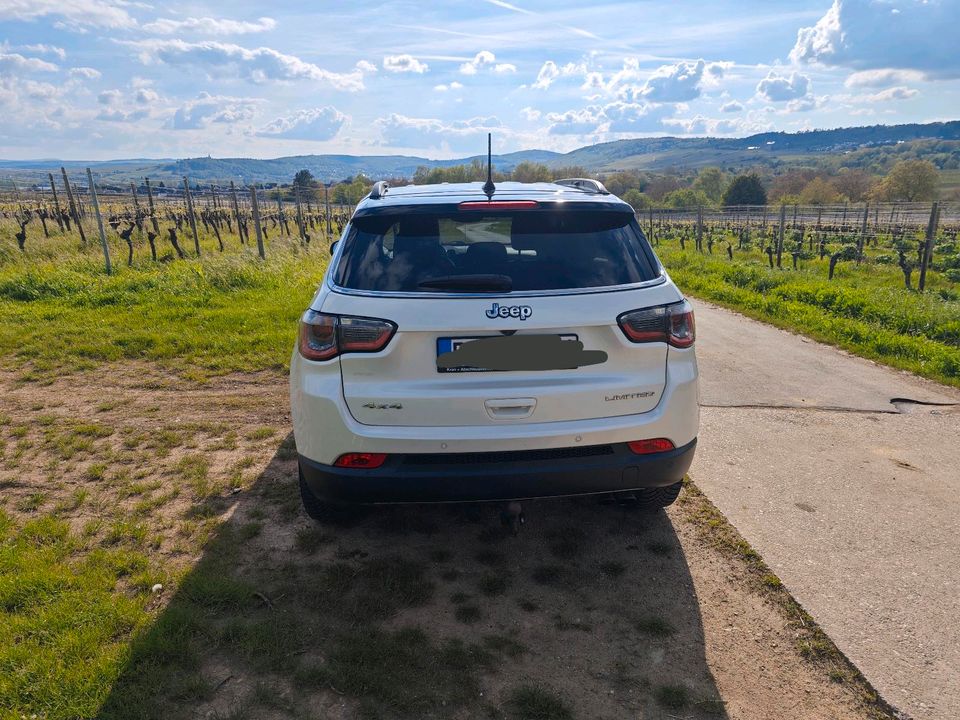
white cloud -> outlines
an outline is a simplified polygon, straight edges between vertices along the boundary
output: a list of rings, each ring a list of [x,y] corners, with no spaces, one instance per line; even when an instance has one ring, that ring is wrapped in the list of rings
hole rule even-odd
[[[601,90],[605,89],[605,85],[602,73],[594,71],[595,72],[588,72],[585,76],[584,82],[581,86],[581,89],[588,90]]]
[[[537,89],[546,89],[561,75],[558,67],[554,61],[548,59],[542,66],[533,85]]]
[[[122,98],[122,91],[115,89],[102,91],[98,94],[97,99],[98,103],[109,106],[114,105],[120,102]]]
[[[386,71],[397,73],[406,72],[421,74],[428,70],[429,66],[408,54],[400,54],[402,55],[385,56],[383,60],[383,66]]]
[[[691,118],[668,118],[664,120],[664,125],[676,128],[687,134],[717,136],[741,135],[765,131],[771,127],[768,123],[760,122],[754,117],[729,119],[721,118],[711,118],[699,114]]]
[[[159,94],[155,91],[149,88],[140,88],[135,91],[134,98],[137,104],[149,104],[156,103],[160,98]]]
[[[759,95],[770,101],[781,102],[798,99],[806,96],[810,88],[810,78],[794,71],[788,76],[779,75],[775,70],[770,70],[767,76],[758,83],[756,90]]]
[[[629,133],[644,132],[654,132],[662,130],[664,119],[673,113],[674,108],[670,106],[644,103],[630,103],[618,101],[603,107],[604,115],[609,121],[606,128],[609,132]]]
[[[330,105],[325,107],[299,111],[289,116],[277,118],[262,128],[256,135],[264,137],[312,141],[325,141],[333,139],[344,125],[350,118]]]
[[[254,117],[258,106],[262,101],[255,98],[249,98],[222,96],[216,96],[206,92],[201,92],[196,99],[187,102],[177,109],[170,122],[170,127],[175,130],[191,130],[202,129],[212,124],[232,124],[238,122],[250,120]]]
[[[593,105],[581,109],[571,110],[561,113],[548,113],[545,118],[551,123],[548,127],[548,133],[552,135],[590,135],[610,133],[645,133],[662,131],[665,119],[672,115],[677,106],[664,104],[640,103],[616,101],[603,106]]]
[[[789,58],[795,62],[847,67],[860,70],[887,68],[910,69],[920,71],[933,78],[960,78],[960,54],[957,49],[954,29],[960,26],[960,4],[954,0],[834,0],[832,6],[814,26],[800,29]]]
[[[57,25],[66,29],[76,29],[88,26],[107,28],[132,28],[137,24],[123,7],[125,3],[103,0],[0,0],[0,16],[5,20],[33,21],[47,17],[61,18]]]
[[[502,135],[502,124],[497,117],[477,117],[462,121],[449,122],[432,118],[413,118],[393,113],[386,117],[379,118],[374,123],[380,131],[384,143],[390,146],[412,148],[437,148],[447,150],[479,149],[485,146],[484,136],[488,132],[494,131]]]
[[[791,100],[784,106],[785,113],[807,112],[811,111],[821,106],[826,101],[826,97],[817,98],[810,94]]]
[[[517,67],[513,64],[509,63],[499,63],[493,66],[494,73],[501,74],[515,73],[517,71]]]
[[[96,119],[107,122],[128,123],[136,122],[149,116],[150,112],[148,109],[141,109],[127,110],[119,109],[105,109],[96,115]]]
[[[38,58],[26,57],[17,53],[0,53],[0,73],[13,71],[18,73],[21,72],[53,72],[59,70],[58,66]]]
[[[705,61],[701,59],[695,62],[680,62],[674,65],[661,66],[646,82],[640,93],[642,97],[654,102],[682,102],[692,100],[700,96],[700,85],[706,66]]]
[[[920,91],[904,86],[896,86],[871,94],[855,96],[854,101],[873,102],[886,102],[909,99],[918,95]]]
[[[662,65],[652,72],[642,69],[640,59],[636,57],[627,57],[619,70],[611,74],[606,81],[601,73],[595,71],[585,73],[583,89],[600,91],[624,101],[635,103],[678,103],[693,100],[701,96],[703,86],[717,86],[733,63],[726,61],[706,61],[702,59],[682,61],[669,65]]]
[[[448,84],[439,84],[434,86],[433,90],[440,92],[446,92],[452,90],[457,90],[462,88],[463,86],[461,83],[454,81]]]
[[[235,35],[270,31],[276,27],[276,21],[268,17],[262,17],[253,22],[211,17],[193,17],[182,20],[166,19],[158,19],[142,26],[143,31],[167,35],[177,34],[185,32],[193,32],[205,35]]]
[[[357,91],[364,89],[362,73],[358,70],[348,73],[338,73],[326,70],[292,55],[287,55],[266,47],[249,49],[233,44],[210,41],[191,43],[176,39],[120,42],[140,49],[140,60],[145,63],[160,62],[173,66],[190,65],[229,72],[249,81],[260,84],[275,81],[309,80],[324,82],[339,90]]]
[[[66,58],[66,51],[61,47],[41,43],[37,44],[29,44],[17,47],[16,49],[36,53],[54,55],[62,61]]]
[[[90,67],[74,67],[69,70],[69,75],[72,77],[77,77],[92,80],[99,79],[102,75],[100,71]]]
[[[582,63],[568,63],[562,66],[558,66],[554,61],[548,60],[542,66],[532,87],[536,89],[547,89],[557,79],[564,76],[585,75],[587,71],[586,66]]]
[[[547,114],[546,118],[551,124],[548,129],[549,133],[555,135],[584,135],[594,133],[603,121],[604,117],[602,108],[595,106],[588,107],[576,110],[571,110],[561,113],[552,112]]]
[[[372,73],[377,72],[378,69],[376,65],[366,60],[360,60],[355,64],[356,69],[361,72]]]
[[[484,50],[477,53],[473,59],[465,63],[461,64],[459,69],[460,73],[467,75],[475,75],[484,65],[493,65],[496,59],[494,53]]]
[[[876,88],[921,81],[924,77],[922,73],[916,71],[885,68],[883,69],[868,70],[852,73],[844,83],[847,88]]]
[[[525,119],[529,121],[533,121],[538,120],[541,116],[541,111],[537,109],[528,106],[521,109],[520,113]]]
[[[62,87],[48,83],[26,80],[21,83],[21,87],[23,91],[23,95],[31,99],[45,102],[61,98],[64,92]]]
[[[726,113],[740,112],[744,110],[743,104],[735,100],[727,102],[720,106],[720,111]]]

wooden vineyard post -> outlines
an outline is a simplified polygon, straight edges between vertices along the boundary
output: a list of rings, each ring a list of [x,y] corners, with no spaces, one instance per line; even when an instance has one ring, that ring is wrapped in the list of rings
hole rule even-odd
[[[278,183],[276,190],[277,190],[277,222],[279,227],[278,231],[281,236],[290,234],[285,232],[284,211],[282,201],[280,187]]]
[[[138,236],[142,241],[143,229],[144,227],[143,216],[140,209],[137,191],[135,182],[130,182],[131,189],[134,206],[135,220],[136,226],[138,230]],[[147,235],[151,253],[151,259],[156,262],[157,259],[155,239],[157,235],[152,235],[148,230]]]
[[[237,232],[241,244],[245,244],[245,242],[242,225],[236,188],[234,183],[231,179],[231,193],[234,212],[237,225]]]
[[[925,288],[926,273],[932,256],[932,252],[939,218],[939,204],[935,201],[932,205],[931,214],[929,219],[925,237],[924,251],[921,263],[920,272],[918,283],[918,292],[924,292]]]
[[[260,216],[258,204],[256,187],[252,185],[250,189],[251,195],[251,201],[253,220],[255,229],[258,251],[261,259],[265,259],[265,253],[260,222]]]
[[[145,178],[145,186],[147,191],[148,201],[148,205],[153,229],[155,234],[159,237],[160,233],[159,223],[156,216],[153,196],[149,178]]]
[[[864,206],[864,212],[862,221],[861,230],[857,245],[857,265],[861,264],[863,257],[864,248],[866,239],[869,211],[869,205],[867,202]]]
[[[776,247],[776,264],[777,268],[781,268],[782,253],[783,249],[785,228],[786,214],[786,204],[781,204],[778,233]]]
[[[328,242],[332,233],[331,214],[329,196],[329,187],[325,182],[324,187],[325,210],[326,220],[326,231]]]
[[[195,215],[187,176],[184,176],[183,179],[188,211],[188,217],[195,245],[195,250],[198,257],[200,257],[201,253]]]
[[[306,232],[302,210],[300,191],[299,185],[294,185],[295,202],[296,212],[296,220],[299,232],[301,242],[306,243],[307,241]]]
[[[78,229],[83,246],[87,246],[87,241],[80,218],[74,196],[64,167],[60,167],[69,203],[70,213]]]
[[[64,231],[64,225],[58,196],[52,172],[48,172],[48,176],[50,181],[53,196],[56,215],[56,220],[61,231]]]
[[[654,232],[653,209],[651,205],[648,209],[649,235],[648,241],[655,245],[654,236]]]
[[[91,170],[88,167],[86,170],[92,202],[105,261],[106,272],[109,276],[112,273],[109,249],[100,211],[94,182]]]
[[[696,241],[696,248],[698,252],[703,252],[703,210],[702,206],[698,206],[697,210]]]
[[[138,227],[141,225],[140,211],[136,187],[135,183],[131,182],[130,185],[132,196],[133,203],[134,207],[134,215],[136,223]]]

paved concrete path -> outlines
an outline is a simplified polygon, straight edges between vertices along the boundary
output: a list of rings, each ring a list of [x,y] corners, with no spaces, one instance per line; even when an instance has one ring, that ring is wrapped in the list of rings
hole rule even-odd
[[[954,720],[960,717],[960,392],[879,365],[699,301],[696,305],[703,427],[691,476],[748,540],[843,651],[891,704],[917,720]],[[953,405],[891,403],[894,398]]]

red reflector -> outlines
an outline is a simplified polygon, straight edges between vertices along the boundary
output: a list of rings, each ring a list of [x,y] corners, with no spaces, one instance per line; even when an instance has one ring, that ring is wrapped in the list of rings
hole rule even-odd
[[[505,210],[528,209],[539,207],[537,201],[465,201],[458,205],[459,210],[478,210],[482,211],[497,210]]]
[[[628,442],[628,446],[633,453],[641,455],[650,454],[669,451],[675,449],[674,443],[668,439],[664,438],[653,438]]]
[[[377,468],[383,465],[387,457],[387,454],[379,453],[347,453],[338,457],[334,463],[336,467],[367,469]]]

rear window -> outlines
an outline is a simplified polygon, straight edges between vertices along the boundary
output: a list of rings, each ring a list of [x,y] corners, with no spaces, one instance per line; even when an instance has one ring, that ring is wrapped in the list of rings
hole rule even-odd
[[[565,210],[500,213],[464,212],[367,216],[354,218],[335,277],[338,286],[361,290],[388,291],[469,291],[469,280],[499,279],[515,291],[583,289],[630,284],[652,279],[657,275],[652,257],[630,213]],[[463,278],[462,287],[458,286],[457,278]]]

